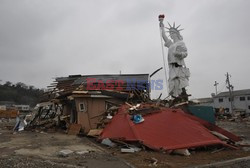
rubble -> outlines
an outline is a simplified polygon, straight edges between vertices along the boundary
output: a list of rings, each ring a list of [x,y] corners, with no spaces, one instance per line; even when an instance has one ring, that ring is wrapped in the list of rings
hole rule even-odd
[[[224,108],[219,108],[221,109],[215,109],[216,112],[215,115],[217,119],[218,120],[222,120],[234,122],[249,122],[250,120],[250,113],[235,111],[231,113],[226,112]]]
[[[16,118],[17,117],[19,113],[18,110],[14,109],[7,109],[3,110],[0,110],[0,118]]]
[[[132,153],[141,151],[142,149],[135,146],[127,145],[127,147],[125,148],[121,148],[121,152],[124,153]]]
[[[112,142],[109,138],[106,138],[102,140],[101,143],[107,146],[111,147],[115,147],[116,145],[116,144]]]
[[[90,152],[86,150],[84,151],[77,151],[76,154],[81,155],[83,155],[88,153]]]
[[[13,131],[23,131],[25,126],[27,125],[26,119],[24,118],[25,119],[18,117],[16,117],[16,124],[13,129]]]
[[[191,102],[185,99],[167,100],[160,100],[160,95],[157,100],[153,101],[149,100],[147,96],[149,90],[140,91],[134,90],[110,90],[94,89],[86,90],[88,83],[87,78],[83,76],[72,76],[72,77],[56,79],[57,81],[54,87],[55,90],[51,92],[49,101],[39,104],[36,113],[25,117],[28,121],[28,129],[33,129],[45,132],[52,129],[62,129],[70,135],[74,135],[83,134],[97,139],[100,143],[112,148],[119,146],[121,153],[132,153],[147,149],[188,156],[190,155],[189,149],[195,150],[197,148],[211,146],[219,146],[225,148],[238,149],[237,143],[241,138],[215,125],[215,118],[210,117],[215,113],[209,112],[210,118],[199,116],[198,112],[193,111],[202,111],[205,109],[193,107]],[[97,76],[105,82],[115,76]],[[146,78],[147,75],[139,75],[136,77]],[[99,86],[98,83],[93,83],[93,86]],[[123,78],[122,75],[116,78]],[[243,120],[247,121],[246,116]],[[86,151],[81,152],[86,154]]]
[[[240,140],[240,138],[210,123],[200,119],[196,117],[186,113],[180,109],[171,109],[162,107],[156,112],[151,113],[144,115],[145,121],[139,124],[134,123],[130,116],[131,112],[129,105],[122,105],[117,114],[113,117],[112,121],[104,128],[102,133],[99,139],[104,139],[108,138],[112,140],[122,140],[128,142],[136,141],[140,142],[144,145],[152,149],[157,150],[175,151],[176,150],[207,146],[210,145],[220,145],[234,149],[238,148],[229,143],[223,140],[229,140],[229,138],[231,142],[236,142]],[[146,103],[141,105],[142,109],[150,105]],[[217,136],[221,135],[219,139],[211,133],[216,133]],[[184,155],[190,155],[186,150]],[[222,136],[227,138],[222,140],[220,139]]]
[[[176,154],[177,154],[185,156],[190,156],[191,155],[188,149],[176,149],[171,153]]]
[[[81,125],[79,124],[70,124],[70,126],[68,130],[68,134],[71,135],[75,135],[79,134],[81,129]]]
[[[66,157],[73,153],[74,151],[67,149],[63,150],[62,150],[58,152],[58,156],[62,157]]]
[[[104,129],[93,129],[89,131],[87,135],[88,136],[95,136],[93,137],[98,136],[99,136],[103,130]]]
[[[152,166],[156,167],[158,163],[158,160],[156,158],[152,157],[153,158],[146,159],[144,160],[151,163],[147,166],[153,167]]]

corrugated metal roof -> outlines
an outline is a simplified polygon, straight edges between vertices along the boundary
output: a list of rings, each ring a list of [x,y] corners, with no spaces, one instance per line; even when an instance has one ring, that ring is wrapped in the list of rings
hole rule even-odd
[[[122,106],[118,112],[118,114],[114,116],[111,122],[106,126],[101,135],[101,139],[107,138],[114,139],[122,139],[128,141],[137,141],[141,142],[145,145],[153,149],[160,150],[160,149],[169,150],[198,147],[211,145],[218,144],[227,145],[219,139],[210,133],[210,131],[200,123],[187,116],[187,114],[180,109],[171,109],[165,108],[156,113],[151,114],[144,116],[145,121],[137,125],[131,120],[129,115],[128,115],[126,106]]]
[[[243,90],[237,90],[233,91],[233,96],[249,95],[250,95],[250,89],[245,89]],[[222,92],[218,94],[214,97],[228,97],[230,95],[229,92]]]

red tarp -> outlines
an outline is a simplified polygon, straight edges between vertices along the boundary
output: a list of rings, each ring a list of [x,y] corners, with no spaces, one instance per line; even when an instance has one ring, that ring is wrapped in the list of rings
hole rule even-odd
[[[228,145],[210,133],[210,131],[194,116],[192,116],[184,112],[180,109],[174,109],[164,108],[156,112],[147,115],[142,118],[146,119],[141,124],[136,124],[130,119],[130,115],[127,113],[128,109],[128,106],[122,105],[117,114],[113,117],[112,121],[105,127],[100,137],[102,139],[106,138],[123,140],[128,141],[138,141],[142,143],[150,148],[159,150],[160,149],[169,150],[187,148],[220,144],[228,146]]]

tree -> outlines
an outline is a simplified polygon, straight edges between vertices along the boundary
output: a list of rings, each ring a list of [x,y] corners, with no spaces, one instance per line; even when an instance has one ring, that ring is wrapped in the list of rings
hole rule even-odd
[[[39,100],[43,93],[43,90],[38,89],[33,86],[29,86],[21,82],[19,82],[15,84],[13,84],[9,81],[7,81],[4,85],[0,85],[0,101],[12,101],[17,104],[28,104],[33,107],[34,106],[39,102]]]
[[[9,86],[8,87],[12,85],[13,84],[9,81],[5,81],[7,82],[3,85],[5,86]]]
[[[19,83],[16,83],[16,87],[19,88],[29,89],[27,88],[29,87],[25,84],[21,82],[17,82]]]

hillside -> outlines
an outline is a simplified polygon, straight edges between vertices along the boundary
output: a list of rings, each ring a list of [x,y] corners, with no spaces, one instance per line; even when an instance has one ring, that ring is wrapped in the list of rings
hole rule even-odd
[[[4,84],[0,84],[0,101],[11,101],[16,103],[14,104],[26,104],[32,106],[30,107],[34,107],[39,101],[39,99],[43,92],[43,90],[35,88],[34,86],[27,86],[26,84],[19,82],[15,84],[10,83],[9,81]]]

